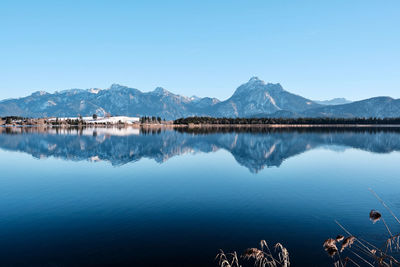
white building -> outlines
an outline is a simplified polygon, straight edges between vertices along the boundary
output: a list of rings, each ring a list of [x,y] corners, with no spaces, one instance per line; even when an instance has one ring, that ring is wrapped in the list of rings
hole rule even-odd
[[[131,124],[138,123],[140,120],[140,118],[138,117],[116,116],[114,117],[100,117],[96,119],[94,119],[91,117],[86,117],[82,119],[87,123],[106,123],[115,124],[120,123]]]

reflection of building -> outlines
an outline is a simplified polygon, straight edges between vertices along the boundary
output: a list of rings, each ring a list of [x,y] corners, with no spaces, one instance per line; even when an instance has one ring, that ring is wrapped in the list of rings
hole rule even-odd
[[[98,117],[97,119],[93,119],[93,117],[82,117],[82,119],[85,123],[90,124],[100,123],[105,124],[116,124],[120,123],[129,124],[139,123],[140,120],[139,117],[116,116],[115,116],[111,117]],[[58,118],[59,121],[72,120],[80,120],[80,118],[76,117],[68,117],[66,118]],[[55,121],[58,119],[56,118],[52,118],[48,120],[51,121]]]

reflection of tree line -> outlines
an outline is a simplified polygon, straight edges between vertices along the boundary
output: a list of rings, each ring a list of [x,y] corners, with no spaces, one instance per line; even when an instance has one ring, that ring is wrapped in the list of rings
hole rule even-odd
[[[372,133],[389,132],[400,133],[400,127],[385,127],[367,126],[359,127],[355,126],[341,127],[330,126],[312,127],[284,127],[286,126],[276,127],[245,126],[241,127],[233,126],[221,126],[213,125],[215,126],[193,127],[170,127],[166,128],[162,127],[139,127],[140,133],[144,135],[151,135],[160,134],[163,132],[173,130],[180,133],[201,134],[228,133],[309,133],[343,133],[347,132],[364,133]],[[50,126],[50,127],[45,126],[43,127],[0,127],[0,134],[12,134],[35,133],[70,134],[82,135],[84,130],[93,130],[93,135],[97,136],[96,127],[55,127]],[[124,127],[97,127],[99,129],[127,129]]]
[[[225,126],[220,127],[216,126],[210,127],[180,127],[174,128],[174,130],[181,133],[200,134],[227,133],[290,133],[344,133],[348,132],[361,133],[369,133],[371,134],[385,132],[389,132],[400,133],[400,127],[336,127],[332,126],[332,127],[271,127],[243,127],[231,126],[233,127]]]
[[[165,129],[159,128],[151,128],[143,127],[141,128],[140,129],[140,133],[144,135],[150,135],[161,134],[164,130],[165,132]]]

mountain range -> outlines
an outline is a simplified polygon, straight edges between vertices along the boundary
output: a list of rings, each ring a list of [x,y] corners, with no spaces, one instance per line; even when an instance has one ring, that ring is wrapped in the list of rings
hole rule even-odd
[[[74,89],[51,93],[40,91],[25,97],[0,101],[0,116],[49,117],[63,117],[90,116],[95,113],[100,116],[107,114],[133,116],[158,116],[169,120],[182,117],[197,116],[228,117],[340,117],[344,118],[357,117],[400,117],[400,99],[395,99],[388,97],[377,97],[355,102],[351,102],[342,98],[335,99],[328,101],[314,101],[286,91],[280,84],[267,83],[254,76],[247,82],[238,87],[231,97],[223,101],[209,97],[200,98],[195,96],[189,97],[178,95],[159,87],[150,92],[143,92],[137,89],[115,84],[107,89]]]

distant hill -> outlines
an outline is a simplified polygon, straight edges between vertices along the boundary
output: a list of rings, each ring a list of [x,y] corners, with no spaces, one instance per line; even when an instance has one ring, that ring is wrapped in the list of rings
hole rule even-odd
[[[335,99],[319,101],[320,100],[314,100],[315,103],[322,105],[338,105],[351,103],[353,101],[348,100],[344,98],[333,98]]]
[[[174,119],[182,117],[197,116],[228,117],[369,117],[400,117],[400,101],[389,97],[378,97],[356,102],[344,103],[349,101],[342,98],[325,101],[314,101],[286,91],[280,84],[266,83],[254,76],[247,82],[238,87],[232,96],[224,101],[208,97],[201,98],[197,97],[188,97],[175,94],[160,87],[150,92],[142,92],[137,89],[115,84],[107,89],[74,89],[51,93],[41,91],[25,97],[0,101],[0,116],[53,117],[90,116],[95,113],[101,117],[106,114],[132,116],[157,116],[167,119]]]
[[[400,99],[395,99],[388,97],[377,97],[359,101],[353,102],[348,104],[328,106],[308,110],[303,112],[301,115],[307,117],[339,117],[343,118],[360,117],[375,117],[379,118],[392,117],[400,117]]]

